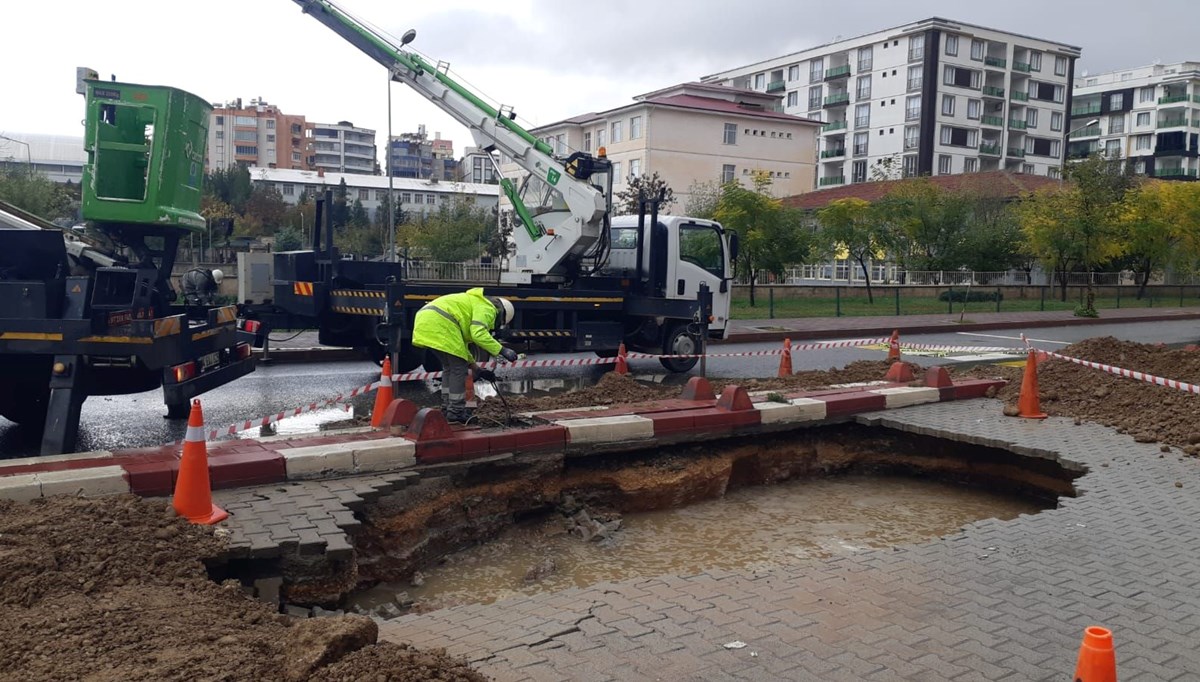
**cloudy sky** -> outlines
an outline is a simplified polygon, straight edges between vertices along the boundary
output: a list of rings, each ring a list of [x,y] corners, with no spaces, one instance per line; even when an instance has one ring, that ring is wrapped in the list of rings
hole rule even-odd
[[[1200,19],[1199,0],[1153,0],[1140,7],[1111,0],[1005,0],[998,2],[939,0],[710,0],[566,2],[559,0],[441,0],[421,3],[401,0],[341,0],[340,5],[395,35],[414,27],[419,35],[413,46],[432,59],[450,62],[453,73],[494,102],[512,105],[526,125],[546,124],[573,115],[623,105],[634,95],[818,44],[936,15],[1083,47],[1082,69],[1098,72],[1164,61],[1200,60],[1200,47],[1193,38]],[[82,99],[74,93],[74,66],[85,65],[125,81],[175,85],[214,102],[258,97],[317,122],[349,121],[378,130],[380,144],[387,127],[386,71],[309,16],[290,0],[14,0],[6,1],[0,51],[0,132],[81,135]],[[466,131],[402,84],[393,87],[393,132],[414,131],[419,123],[455,142],[456,154],[470,141]]]

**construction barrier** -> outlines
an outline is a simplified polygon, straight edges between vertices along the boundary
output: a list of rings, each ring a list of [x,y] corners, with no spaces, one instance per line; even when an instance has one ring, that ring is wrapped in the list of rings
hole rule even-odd
[[[194,524],[212,525],[228,517],[228,513],[213,503],[206,446],[204,435],[204,425],[201,404],[198,399],[193,401],[189,417],[187,433],[183,443],[183,449],[172,502],[174,510]]]

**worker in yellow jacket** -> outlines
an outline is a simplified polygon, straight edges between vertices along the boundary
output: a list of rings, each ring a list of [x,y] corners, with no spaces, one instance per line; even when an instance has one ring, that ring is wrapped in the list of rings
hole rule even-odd
[[[513,305],[508,299],[497,297],[485,297],[482,288],[473,288],[465,292],[441,296],[421,308],[415,316],[412,345],[433,350],[441,361],[443,369],[441,393],[443,410],[448,420],[454,422],[465,422],[471,417],[465,402],[467,371],[473,371],[478,378],[495,378],[493,373],[476,365],[471,347],[476,346],[494,357],[499,357],[509,362],[516,361],[517,352],[502,346],[491,333],[511,323],[515,312]]]

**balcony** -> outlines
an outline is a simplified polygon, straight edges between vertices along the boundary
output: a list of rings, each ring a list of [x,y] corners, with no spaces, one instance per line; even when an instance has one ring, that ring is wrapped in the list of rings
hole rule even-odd
[[[1024,158],[1026,154],[1026,150],[1019,148],[1007,148],[1007,155],[1011,157]]]
[[[1101,130],[1099,126],[1093,126],[1070,132],[1069,138],[1074,139],[1078,138],[1093,137],[1101,135]]]
[[[827,133],[847,129],[847,123],[844,119],[840,121],[834,121],[823,125],[821,129],[822,133]]]
[[[1016,91],[1011,92],[1011,99],[1015,101],[1025,102],[1029,102],[1029,97],[1028,93]]]
[[[1001,156],[1001,148],[1000,144],[993,144],[981,143],[979,147],[979,151],[980,155]]]
[[[840,176],[836,176],[824,177],[819,179],[819,186],[823,187],[828,186],[842,185],[845,184],[845,179],[844,174]]]
[[[991,86],[983,86],[982,91],[983,97],[1002,98],[1005,96],[1005,89],[1003,88]]]
[[[1026,121],[1010,119],[1008,123],[1008,128],[1015,130],[1026,130],[1028,126]]]
[[[1003,69],[1007,67],[1007,60],[1003,58],[993,57],[985,57],[984,62],[986,67],[994,67]]]
[[[849,93],[842,93],[829,96],[824,99],[824,106],[829,107],[844,106],[849,102],[850,98]]]
[[[1023,62],[1014,61],[1013,66],[1013,70],[1019,72],[1026,73],[1030,73],[1032,70],[1031,64]]]
[[[823,159],[840,158],[845,156],[845,148],[839,148],[835,149],[826,150],[821,152],[820,157]]]
[[[1188,127],[1188,119],[1184,117],[1182,118],[1172,118],[1159,120],[1155,127],[1159,129],[1177,127]]]
[[[1158,98],[1158,104],[1162,105],[1188,101],[1188,97],[1185,93],[1180,95],[1169,95]]]
[[[825,70],[824,80],[827,81],[848,77],[851,73],[851,68],[848,64]]]
[[[1098,103],[1071,109],[1071,117],[1079,117],[1099,114],[1101,110],[1101,105]]]
[[[998,116],[983,115],[980,120],[982,125],[985,125],[999,127],[1004,127],[1004,118]]]
[[[777,81],[773,81],[767,84],[766,91],[768,93],[783,91],[786,87],[786,82],[781,80]]]
[[[1186,178],[1196,179],[1198,175],[1197,169],[1187,169],[1180,167],[1170,167],[1166,168],[1155,168],[1153,173],[1154,177],[1169,179],[1188,179]]]

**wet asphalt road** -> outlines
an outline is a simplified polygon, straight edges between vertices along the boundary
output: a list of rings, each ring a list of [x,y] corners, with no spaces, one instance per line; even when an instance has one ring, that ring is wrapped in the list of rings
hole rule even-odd
[[[286,410],[369,383],[378,377],[378,368],[368,361],[261,366],[252,374],[202,396],[207,426],[214,427]],[[84,403],[78,447],[80,451],[152,446],[180,439],[186,428],[185,420],[166,420],[159,390],[134,395],[91,398]],[[1031,329],[1029,335],[1039,347],[1053,350],[1082,339],[1108,335],[1127,340],[1175,345],[1200,341],[1200,322],[1180,321]],[[606,370],[606,366],[500,370],[506,391],[530,393],[555,392],[592,383]],[[978,333],[945,333],[906,336],[901,340],[912,343],[1020,347],[1019,330],[998,330]],[[883,349],[848,348],[798,352],[793,355],[794,369],[826,369],[862,359],[883,360]],[[734,358],[713,358],[708,361],[708,375],[718,378],[774,376],[778,363],[778,356]],[[26,430],[0,418],[0,458],[36,456],[39,444]],[[330,408],[280,422],[279,433],[298,433],[315,430],[318,424],[345,419],[352,414],[340,408]],[[631,361],[631,371],[640,378],[682,384],[688,375],[666,376],[657,360]],[[436,402],[433,384],[411,381],[397,388],[400,395],[424,405]],[[965,353],[955,357],[912,357],[923,365],[989,360],[997,357]],[[712,346],[710,353],[739,352],[779,348],[778,342]],[[567,354],[548,354],[535,356],[540,359],[575,357]],[[357,402],[353,409],[370,409],[369,398]]]

